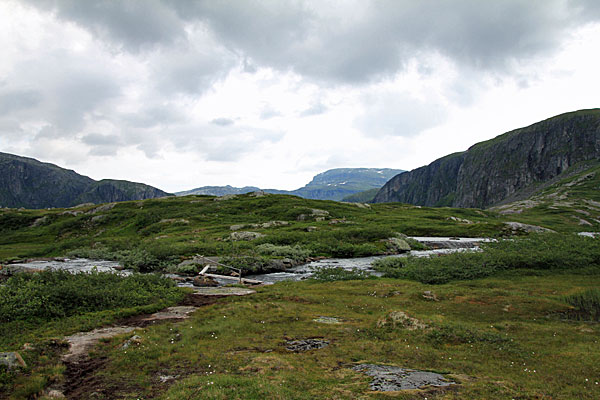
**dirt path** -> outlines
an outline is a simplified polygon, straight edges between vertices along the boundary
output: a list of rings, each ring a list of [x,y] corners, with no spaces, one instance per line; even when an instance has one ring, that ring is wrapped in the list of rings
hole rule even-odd
[[[89,353],[100,340],[132,332],[136,329],[157,323],[175,322],[187,319],[190,315],[201,307],[216,303],[222,297],[233,295],[247,295],[255,292],[247,289],[240,289],[238,294],[231,290],[236,288],[228,288],[221,293],[213,291],[209,294],[196,293],[188,294],[178,306],[170,307],[152,314],[134,316],[120,321],[115,326],[100,328],[87,332],[82,332],[63,338],[69,345],[69,351],[61,358],[66,368],[64,384],[51,386],[45,391],[45,396],[52,398],[87,399],[95,392],[102,396],[101,398],[116,398],[111,393],[103,391],[99,394],[99,390],[102,385],[101,380],[95,373],[109,361],[103,357],[90,358]],[[135,340],[135,335],[128,340]]]

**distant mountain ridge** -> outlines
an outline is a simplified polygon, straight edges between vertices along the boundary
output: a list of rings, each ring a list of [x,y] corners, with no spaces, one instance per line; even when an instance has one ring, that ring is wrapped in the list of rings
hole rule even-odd
[[[44,163],[34,159],[0,152],[0,207],[44,208],[59,207],[69,207],[84,203],[101,203],[132,200],[138,200],[168,196],[169,194],[159,189],[144,184],[120,180],[107,179],[96,181],[86,176],[81,175],[72,170],[65,169],[50,163]]]
[[[404,170],[384,168],[338,168],[326,171],[315,176],[308,184],[301,188],[290,191],[274,189],[263,189],[266,193],[296,195],[307,199],[326,200],[334,200],[339,201],[348,196],[360,192],[372,189],[379,189],[392,177],[405,171]],[[241,194],[256,191],[261,189],[251,186],[247,187],[239,188],[228,186],[206,186],[195,189],[174,193],[179,196],[194,194],[200,194],[220,196],[228,194]]]
[[[452,154],[439,159],[426,166],[396,176],[383,186],[375,197],[374,202],[402,202],[416,205],[433,206],[471,207],[482,208],[527,198],[537,186],[557,177],[571,167],[581,162],[600,159],[600,109],[591,109],[568,113],[553,117],[524,128],[514,130],[487,141],[476,144],[464,152]]]

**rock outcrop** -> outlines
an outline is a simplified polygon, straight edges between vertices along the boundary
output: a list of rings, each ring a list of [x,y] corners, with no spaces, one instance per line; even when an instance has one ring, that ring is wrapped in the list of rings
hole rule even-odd
[[[574,165],[583,161],[600,158],[600,109],[592,109],[563,114],[535,124],[503,134],[491,140],[474,145],[465,152],[453,154],[437,160],[429,165],[398,175],[390,180],[376,195],[374,202],[399,202],[427,206],[486,207],[499,204],[508,199],[512,201],[526,198],[539,185],[556,177]]]

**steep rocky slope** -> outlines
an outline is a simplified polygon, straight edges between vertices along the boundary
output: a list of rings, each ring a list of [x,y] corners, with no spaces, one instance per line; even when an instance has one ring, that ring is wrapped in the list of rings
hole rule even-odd
[[[61,168],[53,164],[41,162],[37,160],[5,153],[0,153],[0,207],[46,208],[51,207],[67,207],[89,202],[96,203],[146,199],[167,196],[168,193],[144,184],[125,181],[111,180],[96,181],[88,177],[80,175],[73,171]]]
[[[587,160],[596,160],[600,158],[600,109],[592,109],[563,114],[535,124],[503,134],[493,139],[474,145],[465,152],[453,154],[437,160],[429,165],[394,177],[381,189],[375,198],[375,202],[400,202],[429,206],[484,207],[500,204],[508,199],[512,201],[526,198],[536,187],[558,176],[574,165]]]

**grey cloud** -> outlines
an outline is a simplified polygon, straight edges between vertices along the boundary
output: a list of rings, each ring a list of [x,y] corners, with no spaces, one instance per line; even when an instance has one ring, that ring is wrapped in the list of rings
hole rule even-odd
[[[234,67],[237,63],[234,56],[223,50],[216,44],[208,42],[191,46],[173,47],[155,55],[151,63],[156,87],[160,92],[168,95],[180,93],[193,95],[202,93],[209,89],[215,82],[226,77],[230,69]]]
[[[108,134],[90,133],[80,138],[79,141],[83,143],[89,147],[88,155],[105,156],[116,155],[117,151],[122,147],[123,143],[120,136],[113,134]],[[35,137],[34,142],[44,142],[44,140],[50,140],[59,138],[63,135],[51,126],[46,126]]]
[[[260,115],[260,119],[265,120],[267,120],[282,115],[281,113],[269,107],[265,107],[261,112]]]
[[[359,2],[359,10],[352,9],[357,5],[337,6],[332,11],[323,11],[319,2],[299,1],[288,2],[248,0],[203,1],[133,0],[124,2],[61,0],[28,0],[39,7],[55,10],[59,17],[76,22],[105,40],[121,42],[128,48],[138,50],[147,45],[160,45],[168,65],[163,87],[170,86],[181,92],[193,92],[213,84],[216,75],[225,76],[228,70],[242,64],[244,70],[252,72],[262,65],[284,71],[292,70],[302,75],[325,82],[340,83],[368,82],[401,71],[409,60],[425,52],[436,52],[469,69],[504,73],[510,70],[513,60],[525,61],[550,54],[555,51],[570,29],[600,19],[600,7],[597,0],[507,0],[491,2],[478,0],[383,0]],[[215,40],[214,46],[225,46],[229,51],[209,52],[192,49],[197,40],[184,26],[192,26],[202,31],[205,27]],[[192,55],[190,60],[183,56],[172,59],[168,49],[173,47]]]
[[[113,134],[105,135],[96,133],[92,133],[86,135],[81,138],[81,141],[86,144],[92,146],[114,146],[120,144],[120,140],[119,136]]]
[[[352,10],[340,8],[335,17],[321,15],[300,2],[287,3],[273,2],[237,2],[233,1],[213,2],[173,3],[183,18],[198,18],[207,23],[228,47],[251,57],[256,63],[285,70],[290,69],[307,76],[333,82],[364,82],[401,71],[409,59],[421,52],[437,52],[469,68],[501,72],[509,70],[512,61],[529,59],[551,53],[564,38],[567,30],[586,22],[599,19],[598,2],[590,0],[565,2],[561,1],[536,0],[532,1],[510,0],[495,2],[472,0],[441,1],[436,0],[385,0],[362,3],[361,16],[352,15]],[[348,16],[352,18],[352,24],[344,23]]]
[[[168,45],[185,36],[185,31],[174,11],[160,0],[132,0],[122,1],[100,0],[85,1],[75,0],[26,0],[32,4],[42,9],[54,11],[59,18],[74,22],[100,38],[124,47],[129,50],[137,52],[147,47],[151,47],[157,44],[164,44]]]
[[[269,130],[247,126],[230,125],[226,126],[217,126],[211,123],[205,124],[192,123],[183,125],[166,130],[161,134],[166,138],[178,149],[185,151],[193,151],[203,156],[206,160],[215,161],[233,161],[253,152],[260,152],[264,145],[277,142],[284,136],[283,132]]]
[[[137,128],[151,128],[157,126],[169,125],[183,122],[186,118],[178,109],[171,105],[167,104],[157,104],[143,107],[140,111],[133,113],[128,113],[120,115],[120,121],[127,126]]]
[[[317,102],[312,105],[308,108],[300,113],[299,115],[302,117],[306,117],[318,115],[325,113],[328,109],[325,105],[320,102]]]
[[[234,124],[234,120],[233,120],[229,118],[217,118],[212,120],[211,119],[211,123],[218,126],[229,126]]]
[[[363,134],[374,137],[395,136],[410,137],[441,124],[446,120],[446,110],[441,106],[436,106],[434,101],[424,101],[395,94],[385,94],[387,95],[369,96],[364,97],[365,113],[355,120],[355,125]]]
[[[39,104],[42,100],[42,96],[39,91],[27,89],[18,89],[3,91],[0,88],[0,114],[5,114],[13,112],[32,108]]]
[[[62,52],[40,54],[39,59],[28,60],[15,65],[14,70],[10,77],[10,84],[1,90],[3,94],[14,97],[5,98],[2,94],[0,102],[11,113],[5,112],[26,122],[30,120],[54,126],[62,135],[71,135],[81,129],[85,122],[86,114],[96,111],[109,100],[119,96],[120,89],[115,79],[99,66],[94,66],[72,57]]]

